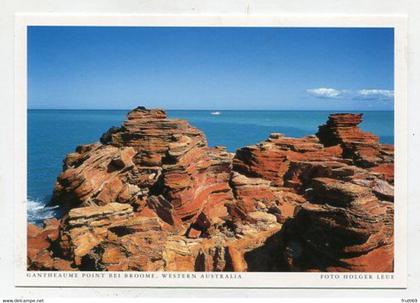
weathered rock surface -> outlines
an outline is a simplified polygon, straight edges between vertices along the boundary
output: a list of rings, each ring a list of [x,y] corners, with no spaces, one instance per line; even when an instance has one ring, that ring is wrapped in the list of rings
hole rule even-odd
[[[231,154],[221,147],[209,148],[204,134],[183,120],[169,119],[163,110],[148,110],[140,106],[128,114],[128,118],[121,127],[113,127],[102,136],[99,143],[80,146],[64,160],[63,171],[57,179],[51,203],[62,206],[65,214],[61,219],[46,220],[43,227],[28,225],[28,270],[232,271],[393,271],[393,201],[394,197],[393,146],[380,144],[377,137],[358,128],[363,116],[352,114],[332,114],[325,125],[320,126],[317,136],[290,138],[278,133],[272,133],[267,140],[251,146],[244,147]]]

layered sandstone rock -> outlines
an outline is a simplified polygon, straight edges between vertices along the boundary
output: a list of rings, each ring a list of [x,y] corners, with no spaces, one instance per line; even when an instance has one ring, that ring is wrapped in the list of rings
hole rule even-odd
[[[334,114],[319,130],[317,136],[290,138],[275,132],[265,141],[239,149],[233,155],[221,147],[209,148],[204,134],[183,120],[169,119],[164,111],[139,107],[128,114],[128,118],[121,127],[112,127],[100,138],[100,142],[81,146],[65,158],[63,171],[57,179],[51,203],[63,207],[64,216],[59,220],[47,220],[43,227],[28,225],[28,270],[125,270],[150,271],[391,271],[393,267],[393,146],[380,144],[377,137],[358,129],[362,116],[351,114]]]
[[[281,236],[283,243],[281,248],[285,255],[290,270],[295,271],[353,271],[384,272],[393,271],[393,203],[379,200],[368,187],[357,185],[351,182],[345,182],[327,178],[314,178],[313,183],[313,190],[310,202],[303,204],[296,216],[285,224]]]
[[[335,114],[330,115],[329,119],[325,125],[320,126],[317,135],[322,143],[326,146],[341,144],[343,151],[343,157],[352,159],[358,166],[367,167],[371,167],[376,166],[381,163],[393,163],[393,146],[379,144],[379,138],[371,133],[363,132],[358,126],[362,121],[362,114]]]
[[[373,144],[378,142],[379,138],[373,134],[361,131],[358,126],[362,121],[362,114],[331,114],[326,124],[320,126],[317,135],[321,142],[326,146],[330,146],[345,143],[360,143]]]
[[[129,203],[137,211],[147,208],[154,210],[165,221],[182,229],[183,222],[193,222],[201,215],[212,220],[227,214],[224,204],[233,199],[231,190],[228,184],[232,156],[223,149],[209,148],[202,132],[189,125],[186,121],[166,118],[166,113],[161,110],[147,110],[141,107],[129,112],[128,119],[120,128],[113,127],[101,137],[101,142],[77,147],[76,152],[66,156],[63,172],[58,178],[53,197],[53,203],[63,205],[68,208],[95,205],[105,205],[112,202]]]

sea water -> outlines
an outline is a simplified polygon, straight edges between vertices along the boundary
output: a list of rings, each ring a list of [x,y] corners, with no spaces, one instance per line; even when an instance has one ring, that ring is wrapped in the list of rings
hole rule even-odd
[[[125,119],[128,110],[28,110],[28,221],[37,222],[45,218],[51,217],[57,214],[57,209],[44,207],[51,197],[55,181],[62,169],[62,162],[66,154],[74,151],[77,145],[97,142],[102,134],[112,126],[119,126]],[[316,134],[318,126],[326,122],[331,111],[248,111],[232,110],[226,111],[220,110],[217,116],[214,111],[194,110],[168,110],[169,118],[179,118],[188,120],[192,125],[202,130],[206,135],[209,146],[224,145],[229,151],[233,152],[238,148],[267,139],[270,133],[279,132],[292,137],[299,137]],[[379,136],[382,143],[394,144],[394,111],[368,111],[363,113],[363,121],[360,127]]]

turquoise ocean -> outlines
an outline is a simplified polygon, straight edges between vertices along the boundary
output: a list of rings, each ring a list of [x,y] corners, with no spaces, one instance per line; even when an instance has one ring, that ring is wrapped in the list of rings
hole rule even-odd
[[[62,162],[66,154],[74,151],[77,145],[91,143],[98,141],[101,135],[112,126],[120,126],[129,110],[38,110],[28,110],[28,221],[36,223],[45,218],[57,215],[58,209],[44,207],[51,197],[55,181],[62,168]],[[300,137],[314,134],[318,131],[318,126],[325,123],[331,111],[259,111],[221,110],[219,115],[212,115],[214,111],[202,110],[169,110],[167,115],[171,118],[179,118],[188,120],[192,125],[204,131],[210,146],[222,145],[232,152],[241,147],[267,139],[270,133],[279,132],[292,137]],[[380,137],[381,143],[394,144],[394,111],[365,111],[360,127],[364,130],[372,132]]]

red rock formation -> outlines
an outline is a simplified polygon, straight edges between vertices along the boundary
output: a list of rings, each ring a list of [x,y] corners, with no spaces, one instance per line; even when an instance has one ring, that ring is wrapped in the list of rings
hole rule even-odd
[[[343,157],[351,159],[355,162],[356,165],[364,167],[373,167],[383,163],[393,163],[393,146],[379,144],[379,138],[371,133],[361,131],[361,130],[356,126],[362,122],[362,114],[335,114],[330,115],[329,119],[325,125],[320,126],[317,135],[323,145],[329,146],[341,144],[343,151]]]
[[[386,272],[393,271],[393,204],[378,199],[369,188],[351,183],[327,178],[314,178],[313,183],[313,192],[312,203],[305,203],[294,218],[286,223],[282,231],[283,250],[290,270],[295,271],[353,271]],[[379,263],[377,257],[382,257]]]
[[[28,224],[27,233],[27,243],[28,247],[27,252],[27,258],[28,270],[57,270],[68,271],[77,270],[72,266],[70,261],[55,257],[52,251],[52,243],[58,240],[59,234],[60,222],[56,219],[49,219],[45,220],[42,228],[32,224]]]
[[[364,143],[371,144],[376,143],[380,140],[378,137],[370,133],[364,132],[359,129],[358,126],[362,121],[362,114],[333,114],[329,116],[329,119],[325,125],[320,126],[317,135],[321,142],[326,146],[331,146],[335,145],[349,142],[354,143]]]
[[[128,114],[128,118],[121,127],[113,127],[102,136],[99,143],[80,146],[64,160],[64,166],[55,186],[52,202],[63,207],[65,214],[61,220],[46,221],[44,228],[28,225],[28,269],[35,270],[237,271],[393,271],[393,146],[379,144],[377,136],[361,131],[357,126],[361,121],[361,115],[347,114],[332,114],[326,124],[321,126],[317,135],[300,138],[289,138],[277,133],[271,135],[266,141],[239,149],[234,156],[221,147],[210,148],[203,133],[182,120],[168,119],[163,110],[148,110],[140,106]]]
[[[166,118],[166,113],[161,110],[147,110],[143,108],[137,108],[131,112],[121,128],[112,128],[101,137],[101,143],[77,147],[76,152],[67,156],[63,172],[58,178],[53,197],[53,203],[64,205],[68,208],[93,205],[105,205],[112,202],[129,203],[138,211],[148,206],[170,224],[182,225],[182,222],[192,222],[201,214],[211,219],[227,215],[224,204],[233,199],[231,190],[228,184],[231,162],[231,155],[222,149],[207,147],[206,140],[202,132],[190,126],[186,121]]]

